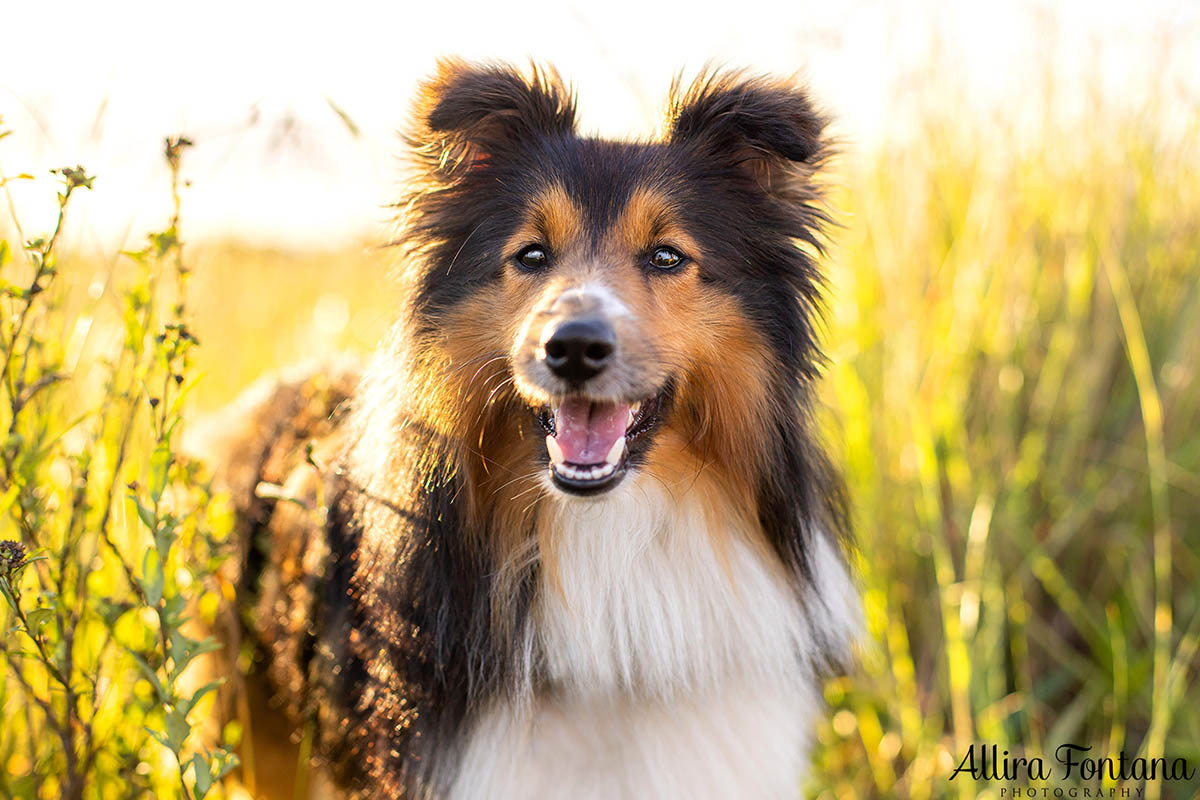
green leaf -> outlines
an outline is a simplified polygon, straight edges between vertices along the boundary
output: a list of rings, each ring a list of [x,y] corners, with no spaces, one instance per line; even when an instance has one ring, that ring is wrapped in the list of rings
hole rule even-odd
[[[168,513],[158,519],[159,524],[158,528],[154,531],[155,546],[161,556],[165,559],[170,547],[174,540],[176,532],[178,528],[178,520],[173,517]]]
[[[241,762],[237,754],[223,750],[221,750],[222,755],[215,778],[219,780],[239,766]]]
[[[138,307],[131,302],[126,305],[123,314],[123,321],[125,326],[126,340],[126,345],[134,355],[140,357],[144,344],[144,328],[138,314]]]
[[[210,767],[207,761],[200,753],[195,753],[192,760],[194,773],[196,796],[198,798],[204,798],[212,786],[214,781]]]
[[[170,638],[172,658],[174,665],[169,677],[173,680],[178,677],[195,658],[201,655],[221,649],[222,645],[210,636],[201,642],[190,639],[178,631],[173,631]]]
[[[171,745],[166,735],[158,731],[148,727],[144,729],[149,735],[166,748],[170,749]]]
[[[153,686],[159,698],[160,702],[166,702],[167,694],[162,684],[158,674],[145,660],[140,654],[130,651],[131,655],[145,674]]]
[[[29,633],[36,634],[40,629],[44,625],[54,617],[55,611],[51,608],[46,608],[38,607],[27,613],[26,618],[30,628]]]
[[[153,511],[142,504],[136,495],[131,494],[130,497],[136,505],[138,515],[142,522],[152,531],[158,530],[158,521]]]
[[[165,714],[166,732],[170,749],[177,755],[182,752],[184,743],[191,730],[185,714],[176,707],[168,707]]]
[[[349,132],[354,138],[358,138],[361,132],[358,126],[346,111],[345,111],[329,97],[327,95],[325,99],[329,107],[338,117]]]
[[[207,694],[219,688],[226,682],[223,678],[208,683],[201,687],[188,699],[180,702],[179,706],[185,715],[191,713],[197,703]]]
[[[168,629],[173,629],[182,625],[187,620],[183,613],[186,608],[186,600],[184,596],[180,594],[174,594],[169,597],[165,598],[163,605],[163,617]]]
[[[154,504],[157,505],[166,487],[169,470],[172,460],[172,454],[165,440],[156,446],[150,458],[149,475],[149,489],[151,498]]]
[[[11,590],[8,579],[5,577],[0,577],[0,595],[2,595],[7,603],[15,610],[17,609],[17,602]]]
[[[156,607],[162,599],[165,578],[162,565],[162,560],[157,551],[147,548],[143,560],[143,572],[140,582],[149,604]]]

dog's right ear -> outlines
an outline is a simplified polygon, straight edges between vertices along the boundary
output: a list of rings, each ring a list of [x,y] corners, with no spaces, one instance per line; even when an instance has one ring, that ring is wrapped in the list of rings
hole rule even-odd
[[[433,179],[453,180],[483,166],[535,138],[572,133],[575,128],[575,102],[571,92],[552,69],[532,68],[528,77],[509,65],[474,65],[458,60],[441,60],[435,75],[422,84],[415,111],[415,119],[409,142],[418,160]]]

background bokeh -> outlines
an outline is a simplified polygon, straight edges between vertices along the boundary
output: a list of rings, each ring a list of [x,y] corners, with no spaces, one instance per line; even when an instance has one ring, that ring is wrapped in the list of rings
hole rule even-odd
[[[180,132],[196,142],[184,161],[181,228],[191,273],[187,313],[197,336],[192,411],[212,412],[262,373],[308,357],[374,347],[394,314],[386,242],[401,172],[397,137],[415,84],[442,54],[551,63],[578,88],[583,128],[609,135],[653,136],[669,80],[712,61],[804,76],[821,106],[833,112],[841,153],[825,177],[838,228],[831,232],[825,426],[850,484],[869,630],[860,673],[829,683],[830,722],[822,728],[810,795],[824,798],[1006,797],[1027,781],[947,779],[972,743],[1049,758],[1064,741],[1093,747],[1092,754],[1167,755],[1200,767],[1200,658],[1200,43],[1200,8],[1192,4],[867,2],[836,4],[742,2],[719,7],[535,3],[518,8],[472,1],[453,4],[13,4],[0,11],[5,34],[0,56],[1,170],[38,179],[6,182],[0,233],[12,242],[51,229],[57,209],[48,168],[81,162],[97,177],[92,191],[77,193],[59,251],[67,313],[60,341],[88,389],[87,369],[125,346],[119,286],[137,280],[141,266],[120,255],[169,223],[171,203],[161,138]],[[0,767],[12,782],[35,768],[0,732]],[[1188,798],[1200,790],[1197,780],[1148,783],[1147,796]],[[1045,785],[1109,790],[1129,783],[1054,779]],[[23,701],[20,690],[3,695],[7,715]]]

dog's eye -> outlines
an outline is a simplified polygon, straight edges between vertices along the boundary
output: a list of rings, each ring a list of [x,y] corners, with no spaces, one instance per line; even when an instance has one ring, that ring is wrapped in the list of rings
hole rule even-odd
[[[549,257],[545,248],[540,245],[529,245],[520,251],[516,258],[517,263],[524,269],[528,271],[535,271],[543,269],[549,264]]]
[[[673,248],[664,246],[655,249],[650,259],[651,265],[660,270],[671,270],[676,268],[682,264],[684,260],[683,255]]]

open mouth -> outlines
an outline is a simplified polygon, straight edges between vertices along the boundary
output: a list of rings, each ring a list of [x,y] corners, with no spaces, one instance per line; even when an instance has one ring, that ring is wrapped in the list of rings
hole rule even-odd
[[[635,403],[601,402],[574,396],[565,398],[558,404],[543,408],[538,415],[545,432],[550,474],[555,484],[566,492],[583,495],[600,493],[615,486],[628,469],[633,445],[655,426],[658,420],[662,397],[661,393]]]

